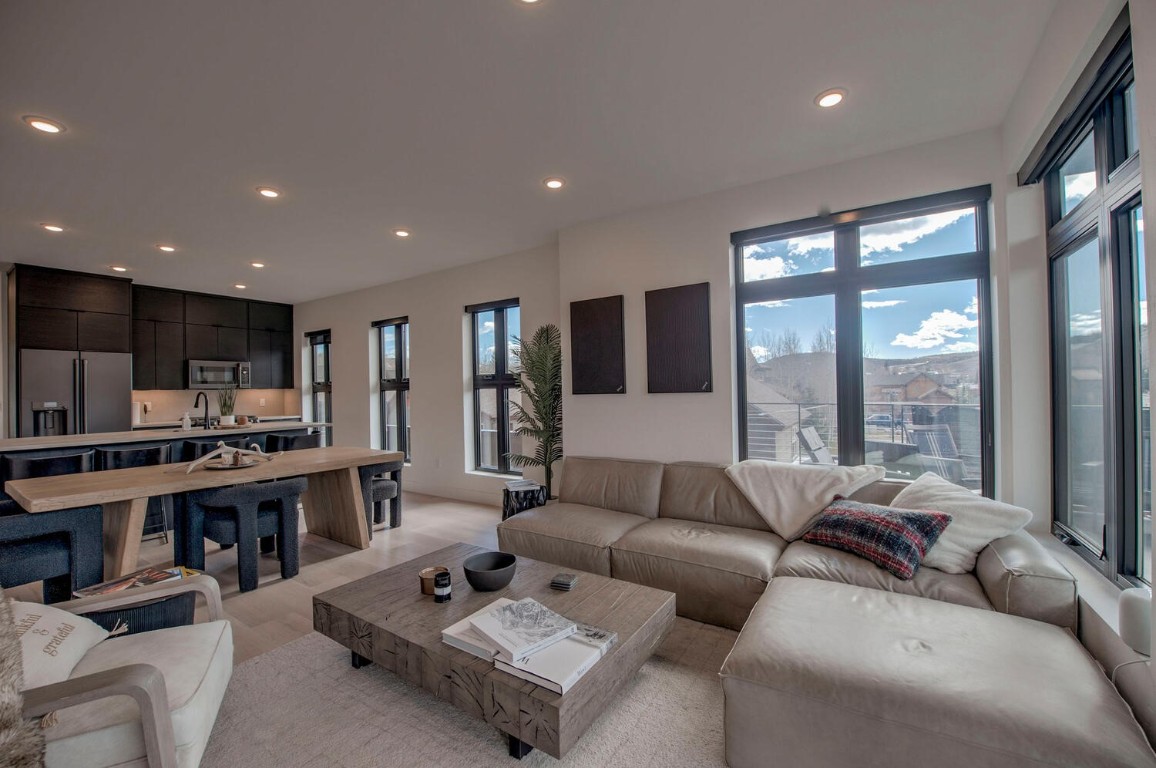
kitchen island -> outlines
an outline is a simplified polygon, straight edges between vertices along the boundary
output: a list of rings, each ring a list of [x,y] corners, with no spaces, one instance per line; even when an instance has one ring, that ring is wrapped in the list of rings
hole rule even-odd
[[[89,447],[111,447],[136,443],[176,442],[186,439],[210,438],[233,439],[242,435],[265,435],[273,432],[296,431],[327,427],[329,423],[282,421],[270,421],[229,428],[214,428],[210,429],[196,428],[184,431],[179,427],[84,434],[0,439],[0,454],[19,453],[26,451],[45,451],[44,455],[51,455],[48,451],[56,451]]]

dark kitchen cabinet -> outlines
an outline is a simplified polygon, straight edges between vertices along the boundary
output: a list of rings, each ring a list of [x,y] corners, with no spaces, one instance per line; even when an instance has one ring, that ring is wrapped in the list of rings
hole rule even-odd
[[[133,330],[133,389],[181,390],[185,388],[184,324],[180,323],[148,320],[134,320],[132,324]]]
[[[244,329],[248,330],[248,303],[244,300],[190,293],[185,295],[185,322],[189,324]]]
[[[197,360],[230,361],[244,361],[249,359],[248,342],[248,333],[246,329],[185,324],[185,346],[187,358]]]
[[[156,381],[156,322],[147,320],[133,320],[132,327],[132,347],[133,351],[132,366],[132,386],[134,390],[151,390],[158,389]]]
[[[185,310],[185,296],[183,292],[144,286],[133,286],[132,297],[132,314],[133,320],[146,320],[176,323],[183,323]]]
[[[28,348],[77,351],[77,312],[69,310],[20,306],[16,313],[16,338],[18,348]]]
[[[77,342],[79,350],[87,351],[128,353],[132,351],[131,333],[131,318],[127,315],[120,315],[91,312],[77,312]]]
[[[217,329],[218,335],[218,356],[212,359],[230,361],[244,361],[249,359],[248,340],[248,333],[246,329],[240,328],[223,327]]]
[[[131,280],[24,265],[16,265],[14,272],[17,290],[17,303],[22,306],[49,308],[129,316],[132,310]]]
[[[14,309],[16,343],[18,348],[105,352],[131,352],[132,334],[130,317],[132,308],[131,284],[129,280],[16,264],[11,274],[10,296]]]
[[[291,305],[277,304],[262,302],[249,302],[249,330],[255,330],[274,331],[291,333],[293,329],[293,309]]]
[[[252,388],[276,389],[293,387],[292,333],[277,331],[249,330],[249,345],[252,381]]]

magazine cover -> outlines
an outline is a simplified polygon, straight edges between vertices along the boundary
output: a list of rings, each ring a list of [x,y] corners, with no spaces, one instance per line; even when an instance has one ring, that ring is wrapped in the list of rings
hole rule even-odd
[[[169,569],[162,569],[147,567],[113,580],[104,582],[74,591],[74,595],[79,598],[116,593],[128,589],[173,580],[186,578],[197,573],[181,566]]]

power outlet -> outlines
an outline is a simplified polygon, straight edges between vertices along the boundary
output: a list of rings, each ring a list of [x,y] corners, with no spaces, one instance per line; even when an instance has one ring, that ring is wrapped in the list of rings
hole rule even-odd
[[[146,414],[152,412],[153,405],[151,401],[145,401],[143,404],[143,409]]]
[[[261,407],[265,407],[266,405],[266,399],[264,398],[259,398],[259,406]]]

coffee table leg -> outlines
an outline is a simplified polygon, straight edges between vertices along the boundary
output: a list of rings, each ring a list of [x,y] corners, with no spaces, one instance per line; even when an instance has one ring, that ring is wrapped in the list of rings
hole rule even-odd
[[[533,750],[532,746],[511,735],[507,734],[509,753],[511,757],[521,760]]]
[[[355,652],[351,651],[351,664],[354,669],[358,669],[372,664],[372,660],[361,655]]]

